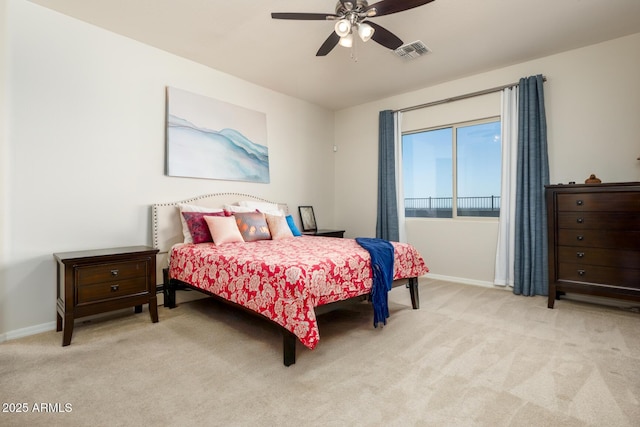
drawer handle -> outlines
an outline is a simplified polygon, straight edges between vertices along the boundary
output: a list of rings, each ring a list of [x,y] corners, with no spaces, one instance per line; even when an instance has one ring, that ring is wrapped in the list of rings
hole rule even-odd
[[[578,235],[577,238],[578,241],[582,241],[584,240],[584,236],[582,235]]]
[[[580,217],[581,218],[577,218],[577,223],[582,224],[584,221],[584,219]]]
[[[577,270],[579,276],[585,276],[586,272],[586,270]]]
[[[576,203],[578,206],[582,206],[584,202],[582,202],[584,201],[580,199],[576,201]]]
[[[585,254],[584,252],[577,252],[577,257],[580,258],[584,258]]]
[[[111,285],[111,292],[117,292],[119,289],[119,284],[113,284],[115,285]]]
[[[114,269],[110,271],[112,277],[117,277],[119,273],[119,270],[118,269]]]

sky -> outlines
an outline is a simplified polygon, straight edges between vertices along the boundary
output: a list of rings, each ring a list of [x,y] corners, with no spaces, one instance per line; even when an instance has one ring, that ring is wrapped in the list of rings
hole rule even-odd
[[[453,187],[452,137],[454,129],[450,127],[403,135],[403,164],[404,198],[452,197]],[[500,196],[501,162],[501,150],[500,121],[495,122],[476,124],[457,128],[457,165],[458,197]]]

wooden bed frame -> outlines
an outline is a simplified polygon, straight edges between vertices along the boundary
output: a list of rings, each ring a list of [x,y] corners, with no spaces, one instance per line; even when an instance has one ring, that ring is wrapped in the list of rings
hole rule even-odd
[[[163,282],[156,285],[162,285],[165,306],[169,308],[176,308],[176,290],[186,288],[195,290],[250,313],[270,322],[282,331],[283,341],[283,361],[285,366],[289,366],[295,363],[297,337],[280,325],[269,319],[232,302],[199,288],[169,277],[168,261],[169,253],[173,245],[184,242],[178,204],[188,204],[211,208],[222,208],[225,204],[232,205],[242,200],[250,200],[271,203],[275,203],[255,196],[239,193],[216,193],[196,197],[176,202],[157,204],[152,205],[154,248],[159,250],[157,257],[157,272],[156,277]],[[405,285],[410,291],[411,301],[413,309],[419,309],[418,277],[414,277],[393,281],[393,287]],[[341,302],[315,307],[316,314],[328,312]],[[289,210],[287,204],[277,203],[280,209],[288,214]],[[361,296],[353,299],[367,298],[365,296]]]

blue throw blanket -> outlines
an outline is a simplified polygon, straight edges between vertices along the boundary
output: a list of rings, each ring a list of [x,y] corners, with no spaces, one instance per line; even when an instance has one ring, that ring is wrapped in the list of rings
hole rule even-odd
[[[355,239],[357,243],[370,253],[373,279],[371,293],[371,297],[374,314],[374,327],[377,327],[379,321],[386,325],[386,320],[389,316],[388,305],[388,292],[392,287],[394,264],[394,247],[389,241],[375,238],[364,238],[360,237]]]

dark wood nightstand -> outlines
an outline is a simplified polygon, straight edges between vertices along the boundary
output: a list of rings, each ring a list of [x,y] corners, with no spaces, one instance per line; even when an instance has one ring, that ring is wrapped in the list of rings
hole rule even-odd
[[[156,293],[156,255],[159,250],[145,246],[135,246],[118,248],[59,253],[53,254],[57,264],[57,331],[63,331],[62,345],[66,346],[70,344],[73,331],[74,319],[129,307],[135,307],[135,313],[141,313],[143,304],[148,304],[152,323],[158,322],[158,315]]]
[[[343,236],[345,232],[345,230],[336,230],[324,229],[320,229],[313,232],[305,232],[304,234],[319,236],[326,237],[332,237],[343,238]]]

